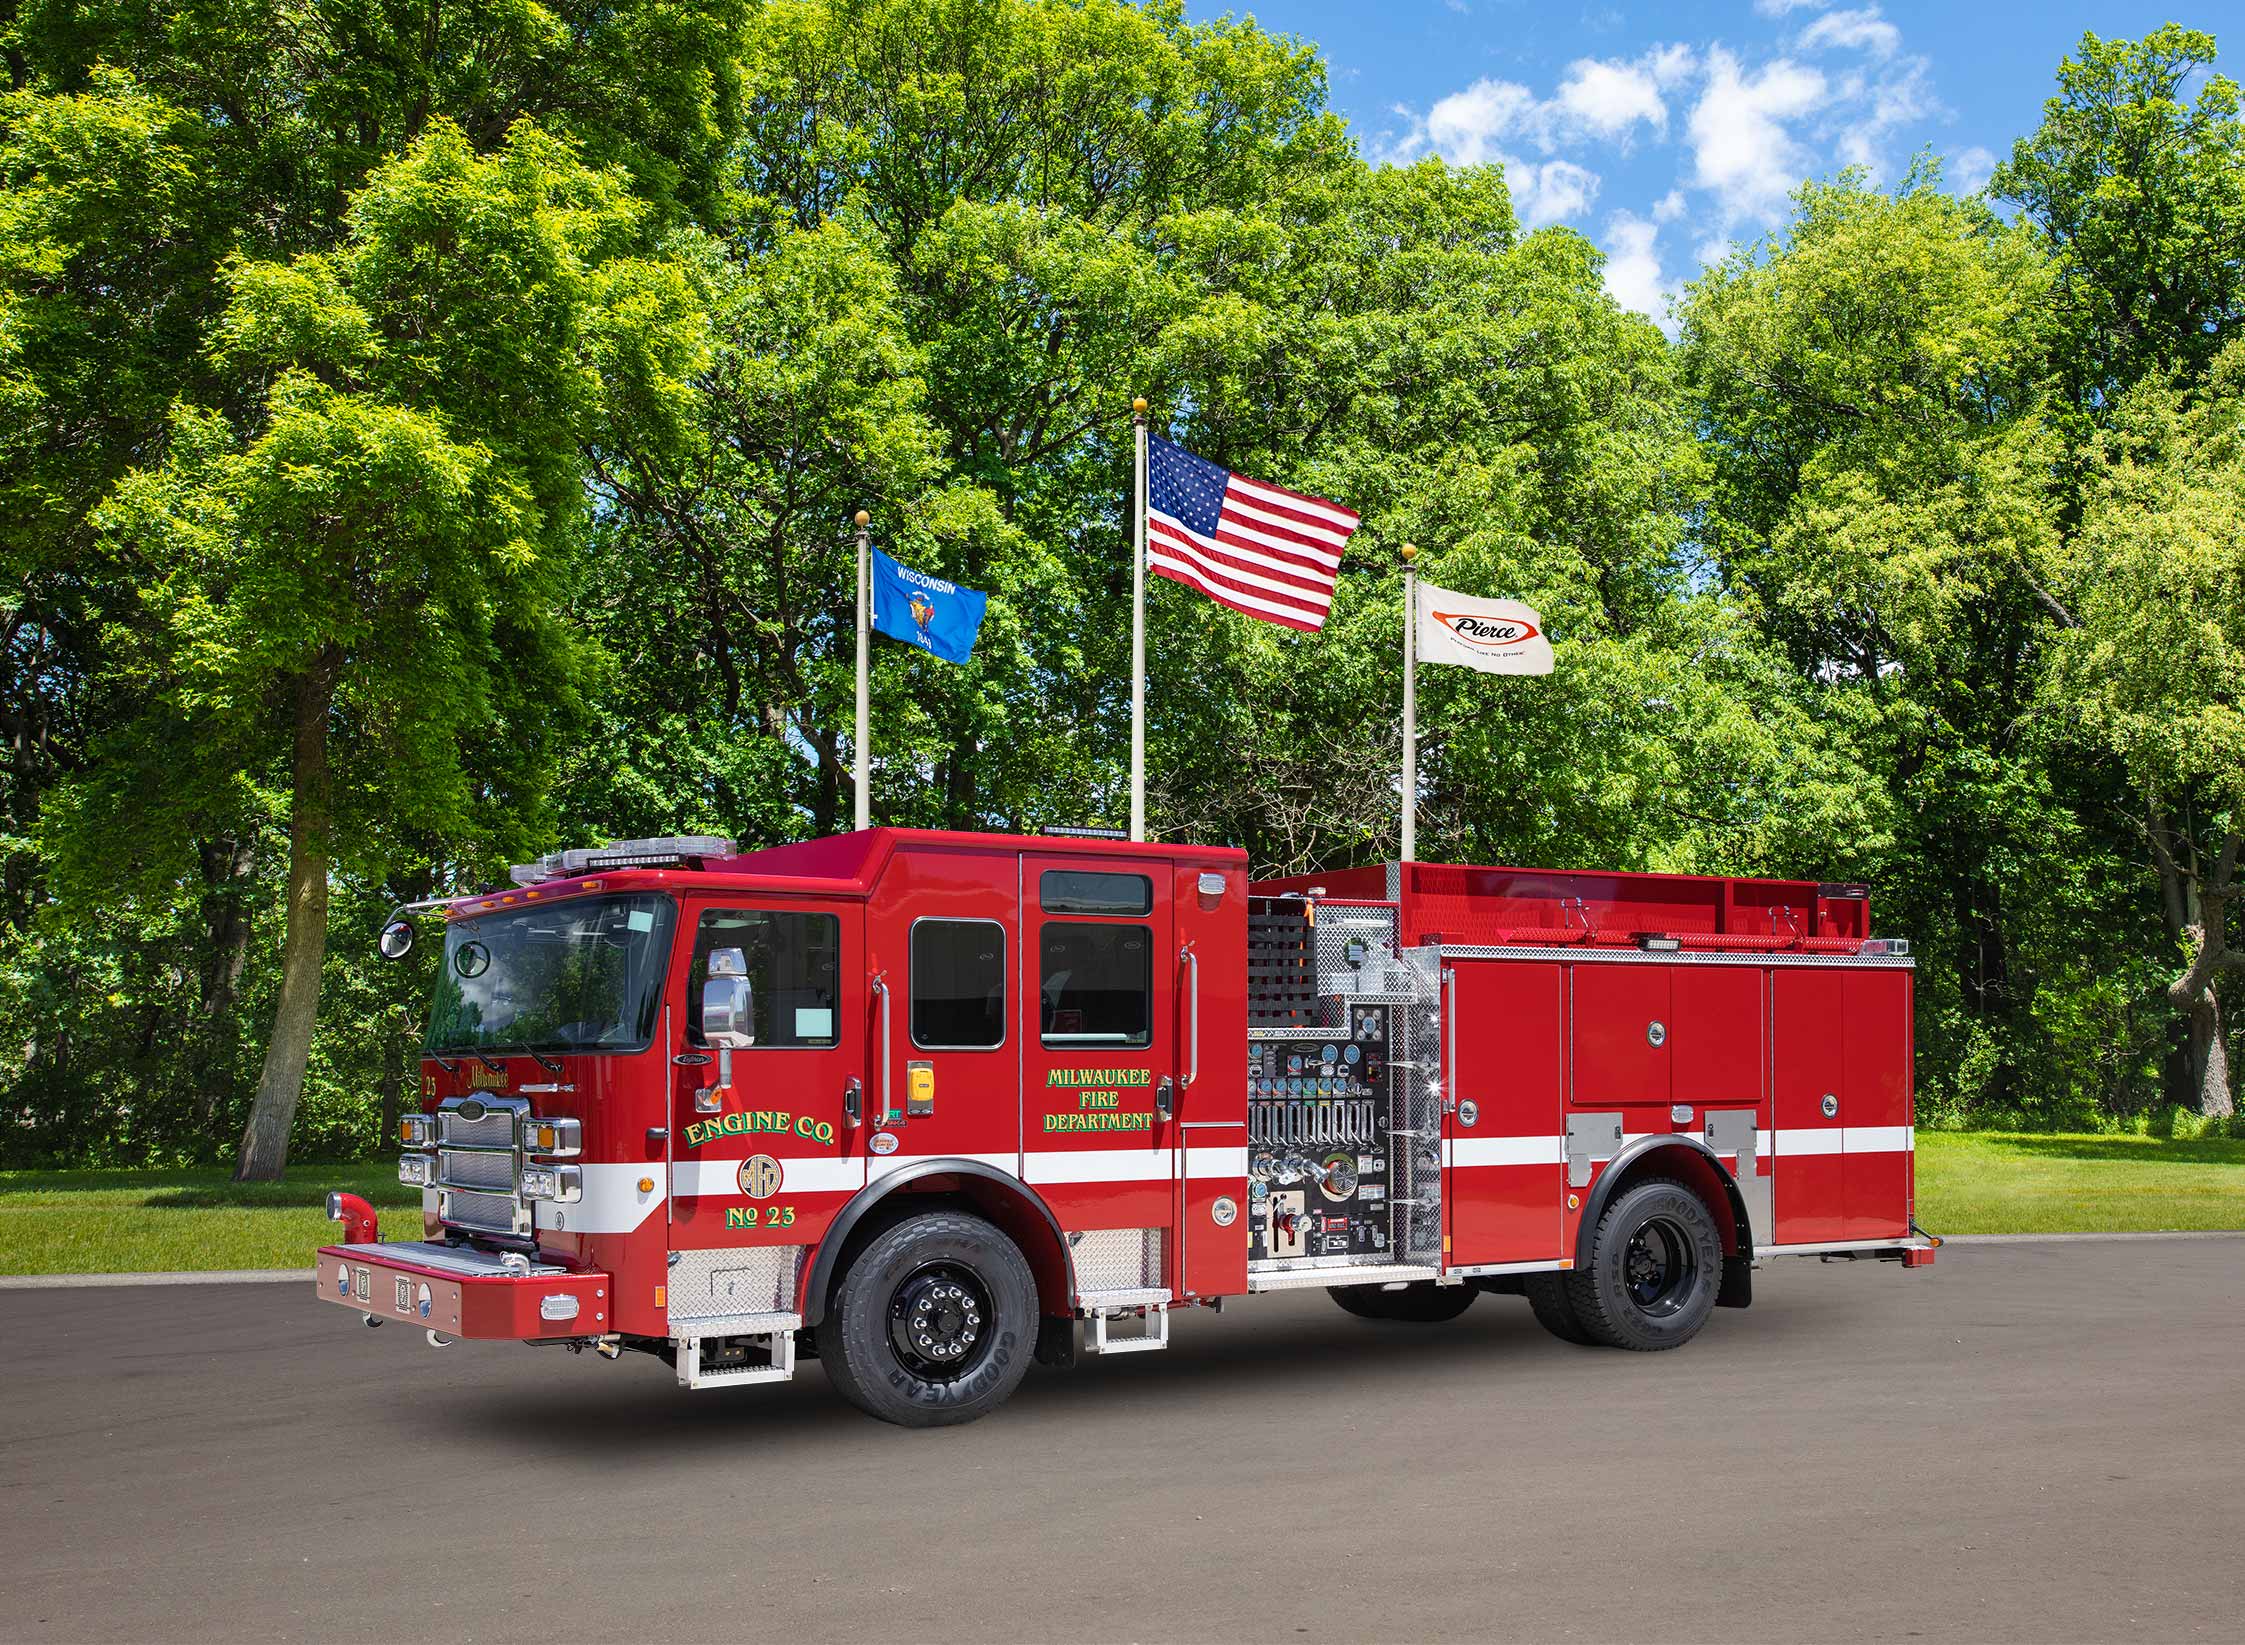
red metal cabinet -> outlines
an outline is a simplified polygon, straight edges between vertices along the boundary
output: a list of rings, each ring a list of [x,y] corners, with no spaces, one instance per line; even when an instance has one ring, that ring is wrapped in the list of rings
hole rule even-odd
[[[1572,964],[1572,1101],[1575,1106],[1595,1108],[1655,1103],[1665,1107],[1670,1100],[1671,1058],[1669,1031],[1672,1021],[1671,967],[1663,964],[1626,962]]]
[[[1844,1094],[1847,1085],[1846,974],[1837,969],[1779,966],[1771,972],[1772,1027],[1771,1056],[1775,1126],[1774,1195],[1775,1243],[1786,1244],[1838,1241],[1849,1237],[1845,1215]]]
[[[1547,1260],[1560,1254],[1564,1167],[1562,1146],[1564,970],[1555,962],[1459,961],[1453,967],[1448,1009],[1452,1012],[1454,1063],[1444,1074],[1459,1107],[1447,1119],[1445,1197],[1450,1266]],[[1463,1123],[1470,1102],[1474,1123]]]
[[[1839,1116],[1844,1132],[1845,1177],[1843,1203],[1846,1238],[1891,1238],[1906,1235],[1912,1206],[1912,975],[1903,969],[1852,970],[1845,978],[1844,998],[1847,1074]]]
[[[1758,1130],[1770,1123],[1765,1098],[1766,1033],[1764,1018],[1765,973],[1760,967],[1731,964],[1680,964],[1672,971],[1671,1102],[1695,1109],[1689,1125],[1698,1126],[1706,1109],[1756,1108]]]

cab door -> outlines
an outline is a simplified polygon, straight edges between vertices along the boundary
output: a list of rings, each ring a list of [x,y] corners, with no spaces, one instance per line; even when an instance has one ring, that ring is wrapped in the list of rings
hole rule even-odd
[[[1177,1173],[1177,957],[1167,863],[1124,857],[1028,853],[1022,858],[1021,963],[1023,1172],[1072,1237],[1079,1292],[1178,1287],[1173,1231]]]
[[[844,981],[863,970],[862,911],[857,904],[746,897],[690,905],[690,957],[683,1010],[673,1022],[671,1135],[673,1245],[679,1249],[810,1245],[866,1177],[852,1110],[862,1112],[861,1082],[865,1051],[861,1014],[846,1008]],[[703,1018],[712,976],[746,982],[746,1035],[754,1043],[726,1051]]]

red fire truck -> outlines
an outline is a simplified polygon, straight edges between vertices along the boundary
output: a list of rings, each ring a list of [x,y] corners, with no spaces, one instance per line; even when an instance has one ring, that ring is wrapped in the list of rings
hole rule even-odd
[[[879,829],[741,854],[717,838],[663,839],[559,854],[514,870],[515,889],[402,911],[382,934],[393,957],[413,947],[416,917],[442,912],[443,941],[416,1111],[403,1118],[400,1178],[423,1189],[425,1240],[381,1243],[363,1200],[328,1196],[346,1239],[319,1252],[317,1290],[330,1303],[430,1334],[657,1355],[689,1389],[787,1379],[806,1353],[866,1412],[910,1426],[969,1420],[1003,1402],[1035,1360],[1164,1348],[1173,1314],[1259,1292],[1324,1287],[1348,1313],[1388,1321],[1448,1321],[1486,1292],[1521,1296],[1567,1342],[1647,1351],[1685,1343],[1719,1306],[1745,1307],[1759,1260],[1795,1254],[1931,1263],[1934,1243],[1913,1226],[1912,973],[1906,942],[1873,938],[1859,885],[1397,863],[1251,883],[1242,852],[1186,845]]]

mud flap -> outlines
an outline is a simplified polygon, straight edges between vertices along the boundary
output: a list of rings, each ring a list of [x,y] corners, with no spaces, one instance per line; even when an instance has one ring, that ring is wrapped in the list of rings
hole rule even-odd
[[[1744,1308],[1751,1305],[1751,1275],[1753,1264],[1751,1257],[1741,1254],[1724,1258],[1722,1279],[1716,1302],[1717,1307]]]
[[[1073,1317],[1040,1316],[1034,1359],[1037,1364],[1060,1369],[1072,1368],[1076,1364],[1077,1350],[1076,1322]]]

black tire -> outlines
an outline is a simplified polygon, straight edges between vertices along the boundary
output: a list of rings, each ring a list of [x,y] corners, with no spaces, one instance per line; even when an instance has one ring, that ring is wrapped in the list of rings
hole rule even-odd
[[[1633,1351],[1658,1351],[1682,1346],[1704,1326],[1714,1307],[1722,1272],[1722,1241],[1712,1214],[1695,1193],[1671,1179],[1650,1179],[1625,1190],[1604,1213],[1593,1235],[1586,1265],[1565,1277],[1567,1296],[1582,1327],[1600,1343]]]
[[[1576,1313],[1565,1284],[1567,1276],[1561,1272],[1524,1275],[1523,1293],[1529,1302],[1535,1318],[1549,1333],[1563,1341],[1578,1346],[1599,1346],[1599,1342],[1583,1325]]]
[[[1009,1397],[1027,1372],[1037,1341],[1038,1300],[1034,1277],[1019,1249],[997,1228],[972,1215],[945,1211],[910,1216],[875,1237],[852,1260],[818,1334],[820,1357],[836,1389],[853,1404],[877,1418],[911,1428],[963,1423],[985,1415]]]
[[[1375,1284],[1329,1287],[1327,1292],[1344,1311],[1363,1319],[1417,1323],[1443,1323],[1459,1317],[1473,1302],[1478,1293],[1468,1285],[1445,1287],[1422,1281],[1391,1290]]]

